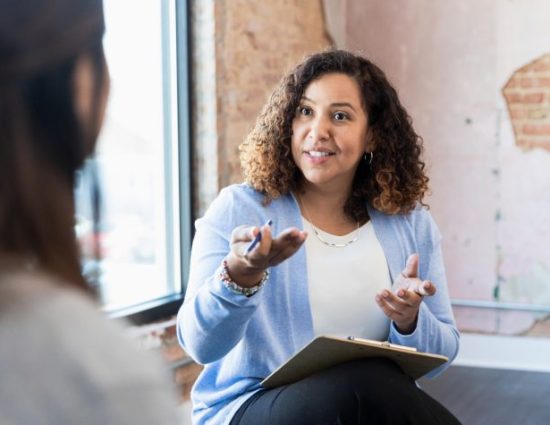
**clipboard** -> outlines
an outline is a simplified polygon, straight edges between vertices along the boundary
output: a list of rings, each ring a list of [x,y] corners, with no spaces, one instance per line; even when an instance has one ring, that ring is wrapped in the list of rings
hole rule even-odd
[[[261,382],[263,388],[272,388],[277,387],[295,382],[317,372],[342,363],[358,359],[374,357],[384,357],[394,361],[404,372],[415,380],[448,361],[447,357],[440,355],[420,352],[413,348],[372,340],[349,337],[348,339],[329,336],[319,336],[314,339]]]

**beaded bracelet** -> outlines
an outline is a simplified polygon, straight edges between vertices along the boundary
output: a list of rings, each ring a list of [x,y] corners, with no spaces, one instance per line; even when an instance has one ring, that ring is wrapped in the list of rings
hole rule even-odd
[[[267,280],[269,276],[269,271],[266,269],[259,283],[252,287],[243,287],[234,282],[230,276],[229,273],[227,260],[224,259],[220,267],[219,272],[219,277],[223,284],[227,288],[234,293],[250,297],[259,291],[263,287]]]

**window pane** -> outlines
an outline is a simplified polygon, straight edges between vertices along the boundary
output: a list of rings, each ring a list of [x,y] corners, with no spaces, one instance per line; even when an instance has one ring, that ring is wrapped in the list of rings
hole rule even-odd
[[[177,202],[177,130],[175,68],[175,17],[173,1],[125,0],[106,0],[104,4],[107,29],[104,44],[111,77],[111,93],[95,162],[99,171],[102,202],[102,217],[99,234],[102,260],[100,266],[99,293],[106,309],[110,310],[146,301],[180,291],[179,266],[179,238]],[[77,194],[77,231],[83,250],[85,271],[92,266],[93,258],[90,247],[93,236],[90,194],[90,166],[83,171]]]

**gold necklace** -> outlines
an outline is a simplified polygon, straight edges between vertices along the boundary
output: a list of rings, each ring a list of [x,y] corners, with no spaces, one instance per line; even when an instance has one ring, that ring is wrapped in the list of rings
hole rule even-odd
[[[311,226],[315,235],[320,242],[329,247],[334,248],[343,248],[348,246],[355,242],[359,239],[359,234],[360,226],[358,221],[357,223],[357,227],[355,231],[352,239],[344,243],[336,243],[330,242],[324,239],[319,232],[319,231],[315,226],[311,220],[304,216]],[[296,195],[299,202],[303,209],[305,214],[309,216],[306,210],[305,205],[302,201],[300,197]]]

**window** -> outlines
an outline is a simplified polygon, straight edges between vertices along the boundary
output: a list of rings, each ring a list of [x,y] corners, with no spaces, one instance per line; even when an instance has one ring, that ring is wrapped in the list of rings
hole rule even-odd
[[[93,238],[99,238],[102,252],[98,272],[97,291],[106,311],[113,313],[142,310],[151,304],[162,305],[169,301],[181,301],[186,274],[191,234],[190,193],[188,80],[187,63],[187,2],[174,0],[105,0],[106,35],[104,40],[105,52],[111,76],[111,91],[103,129],[99,139],[97,156],[84,167],[76,192],[77,206],[76,232],[83,250],[83,267],[85,272],[95,266],[92,252]],[[101,219],[99,229],[94,233],[91,204],[92,172],[95,167],[98,171],[101,194]]]

